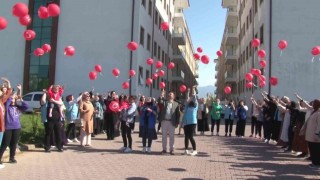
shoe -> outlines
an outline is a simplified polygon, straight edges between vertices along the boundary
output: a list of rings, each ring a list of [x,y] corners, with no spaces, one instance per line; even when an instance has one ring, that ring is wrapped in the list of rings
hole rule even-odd
[[[185,150],[184,153],[184,155],[189,155],[190,154],[189,150]]]
[[[267,140],[266,138],[264,142],[268,144],[269,142],[268,138]]]
[[[15,159],[11,159],[10,158],[9,163],[14,164],[18,163],[17,162]]]
[[[254,137],[255,138],[257,138],[256,134]]]
[[[249,137],[253,137],[252,133]]]
[[[146,147],[143,147],[142,152],[145,153],[146,153],[146,149],[147,151]]]
[[[310,156],[306,156],[304,159],[304,160],[309,161],[311,160],[311,157]]]
[[[283,151],[285,152],[291,152],[291,149],[288,148]]]
[[[93,135],[92,133],[91,137],[95,137],[94,133]]]
[[[50,153],[52,151],[49,149],[45,149],[46,154],[47,153]]]
[[[170,151],[170,155],[174,155],[176,154],[172,151]]]
[[[78,139],[76,138],[72,140],[74,141],[73,142],[79,143]]]
[[[63,152],[65,150],[62,149],[58,149],[58,152]]]
[[[160,153],[163,155],[167,153],[167,152],[168,151],[164,150]]]
[[[122,151],[125,151],[127,147],[122,147],[118,150]]]
[[[84,146],[88,147],[91,147],[91,144],[87,144]]]
[[[302,153],[296,156],[302,158],[303,158],[307,156],[307,154],[306,153]]]
[[[230,132],[229,137],[231,137],[231,133]]]
[[[227,133],[226,132],[225,137],[227,137]]]
[[[73,141],[69,139],[67,139],[68,143],[72,143]]]
[[[313,169],[317,169],[320,168],[320,165],[309,164],[309,167]]]
[[[193,151],[189,154],[192,156],[194,156],[198,154],[196,150]]]
[[[132,151],[132,149],[128,147],[124,150],[124,153],[131,153]]]
[[[1,169],[5,167],[1,162],[0,165],[0,169]]]
[[[147,153],[151,153],[151,147],[147,147],[146,150]]]
[[[285,149],[289,146],[285,145],[281,147],[281,149]]]
[[[241,138],[244,138],[244,136],[241,136]]]

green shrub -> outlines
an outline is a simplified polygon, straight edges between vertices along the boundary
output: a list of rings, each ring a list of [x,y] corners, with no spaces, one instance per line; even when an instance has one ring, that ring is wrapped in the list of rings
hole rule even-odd
[[[42,143],[43,141],[45,132],[43,123],[41,121],[40,115],[38,114],[35,113],[31,114],[22,114],[21,117],[21,126],[20,143],[25,144],[33,144]]]

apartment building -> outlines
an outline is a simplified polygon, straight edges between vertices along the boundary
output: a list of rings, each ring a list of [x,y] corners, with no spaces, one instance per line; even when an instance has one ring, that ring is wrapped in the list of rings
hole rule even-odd
[[[317,15],[317,11],[320,1],[315,0],[311,0],[307,2],[296,0],[283,0],[279,1],[275,0],[222,0],[222,7],[227,9],[225,28],[225,32],[221,43],[221,47],[225,56],[219,58],[217,66],[217,82],[216,84],[218,97],[238,100],[243,99],[250,103],[249,97],[253,94],[258,97],[261,91],[266,91],[278,96],[282,96],[286,95],[293,98],[295,92],[299,93],[303,97],[309,100],[317,97],[315,89],[320,86],[317,82],[317,78],[320,74],[317,70],[320,66],[319,62],[311,63],[312,56],[310,52],[312,48],[320,43],[320,39],[316,37],[320,34],[319,24],[317,23],[320,19]],[[267,65],[265,69],[261,69],[262,73],[269,79],[272,75],[278,77],[280,83],[276,86],[271,86],[267,80],[267,84],[264,88],[256,87],[250,89],[246,88],[245,74],[253,68],[260,69],[259,62],[261,60],[257,55],[258,48],[252,48],[251,40],[255,38],[259,38],[261,42],[259,49],[264,49],[266,52],[266,57]],[[288,43],[288,47],[283,52],[281,56],[278,46],[278,41],[285,39]],[[232,94],[226,95],[223,91],[225,86],[229,85],[232,89]],[[260,84],[255,76],[254,84],[258,85]]]
[[[176,89],[177,83],[184,84],[191,86],[196,84],[197,65],[192,56],[193,52],[191,39],[186,22],[183,15],[183,9],[190,7],[189,0],[98,0],[93,2],[84,0],[20,0],[29,5],[29,13],[32,18],[32,22],[26,29],[34,29],[37,35],[33,41],[24,41],[22,34],[26,28],[22,27],[11,14],[11,9],[15,2],[7,1],[2,3],[0,7],[1,16],[7,18],[9,25],[5,31],[0,32],[0,50],[2,66],[0,66],[1,76],[7,76],[14,83],[23,83],[24,93],[43,89],[54,83],[66,85],[66,94],[75,93],[93,88],[98,92],[104,92],[112,90],[129,94],[142,94],[156,96],[160,94],[159,82],[166,82],[167,90]],[[50,3],[60,4],[61,12],[58,17],[43,20],[38,17],[37,12],[39,7],[48,5]],[[148,58],[152,58],[156,61],[162,61],[166,75],[153,80],[153,84],[149,86],[144,82],[157,71],[154,66],[150,66],[145,63]],[[45,43],[49,43],[52,47],[51,53],[40,57],[33,56],[33,50]],[[89,80],[88,75],[94,68],[95,64],[101,64],[103,71],[94,82]],[[129,80],[129,69],[135,70],[137,75],[130,79],[130,89],[122,90],[122,83]],[[65,57],[64,48],[69,45],[75,46],[76,52],[73,57]],[[139,48],[131,53],[126,47],[129,41],[134,41],[139,44]],[[171,28],[167,31],[161,30],[161,22],[168,22]],[[118,78],[113,77],[111,72],[113,68],[118,68],[121,72]],[[167,64],[171,61],[176,62],[176,67],[172,70],[167,70]]]

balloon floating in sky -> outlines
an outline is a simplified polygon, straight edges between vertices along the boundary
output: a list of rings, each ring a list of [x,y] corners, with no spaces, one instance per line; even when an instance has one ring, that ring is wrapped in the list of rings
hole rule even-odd
[[[223,52],[220,50],[216,52],[217,56],[220,57],[223,55]]]
[[[136,42],[132,41],[133,42],[129,42],[127,46],[128,49],[132,51],[133,51],[137,50],[138,46],[138,44]]]
[[[27,40],[33,40],[36,36],[36,35],[35,31],[31,30],[26,30],[23,35],[25,36],[23,37]]]
[[[162,22],[161,25],[161,29],[165,31],[169,30],[169,24],[166,22]]]
[[[172,62],[171,61],[168,65],[168,69],[173,69],[175,66],[176,65]]]
[[[195,53],[194,56],[195,59],[198,60],[199,60],[201,56],[200,55],[199,53]]]
[[[102,72],[102,68],[101,65],[97,64],[96,66],[95,64],[95,71],[101,73]]]
[[[40,6],[38,10],[38,15],[41,19],[45,19],[49,17],[49,15],[48,8],[43,6]]]
[[[261,68],[265,68],[266,66],[266,61],[264,60],[260,60],[260,62],[259,63]]]
[[[51,45],[47,44],[45,44],[42,46],[42,50],[43,49],[45,53],[47,53],[51,51]]]
[[[5,18],[0,16],[0,30],[4,30],[7,26],[7,20]]]
[[[185,85],[181,85],[180,88],[180,92],[183,93],[187,90],[186,86]]]
[[[161,61],[157,61],[156,64],[156,68],[158,69],[162,68],[163,64]]]
[[[224,88],[224,92],[227,94],[230,94],[232,90],[231,91],[231,87],[227,86]]]
[[[97,77],[97,73],[95,71],[91,71],[89,74],[89,79],[91,80],[95,80]]]
[[[252,47],[256,48],[257,47],[260,45],[260,40],[256,38],[252,40],[251,43]]]
[[[258,57],[263,58],[265,58],[266,54],[265,50],[262,50],[262,49],[258,51]]]
[[[22,17],[28,15],[29,11],[28,6],[26,4],[19,2],[20,3],[16,3],[13,7],[12,10],[12,14],[17,17]]]
[[[203,51],[204,50],[200,47],[198,47],[197,50],[198,53],[202,53]]]
[[[112,71],[112,74],[116,77],[118,77],[120,74],[120,70],[116,68],[115,67]]]
[[[129,87],[129,82],[124,82],[122,85],[123,90],[124,89],[128,89]]]
[[[75,48],[72,46],[67,46],[64,51],[64,55],[71,57],[72,56],[75,54]]]
[[[208,56],[207,55],[203,55],[201,58],[201,62],[204,64],[208,64],[210,60]]]
[[[44,51],[42,48],[36,48],[34,51],[34,55],[39,57],[40,56],[44,55],[45,52]]]
[[[153,60],[152,58],[148,58],[146,62],[148,65],[152,65],[154,61]]]
[[[165,75],[165,72],[162,70],[161,69],[158,73],[158,75],[162,77],[163,76]]]
[[[153,81],[151,78],[147,78],[146,81],[146,83],[147,85],[151,85]]]
[[[31,22],[31,17],[28,15],[26,15],[22,17],[19,17],[19,23],[24,26],[26,26],[30,24]]]
[[[58,16],[60,13],[60,8],[57,4],[53,3],[52,3],[48,5],[48,12],[49,16],[54,17]]]
[[[136,76],[134,75],[136,74],[135,70],[130,70],[129,73],[130,77]]]
[[[165,83],[164,82],[160,82],[159,84],[161,89],[164,89],[165,87]]]

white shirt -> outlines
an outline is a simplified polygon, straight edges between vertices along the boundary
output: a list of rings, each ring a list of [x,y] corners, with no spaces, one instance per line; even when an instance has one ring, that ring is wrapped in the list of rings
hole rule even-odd
[[[170,120],[172,116],[173,112],[172,113],[173,109],[173,103],[171,102],[169,102],[168,101],[166,110],[165,115],[165,120]]]

